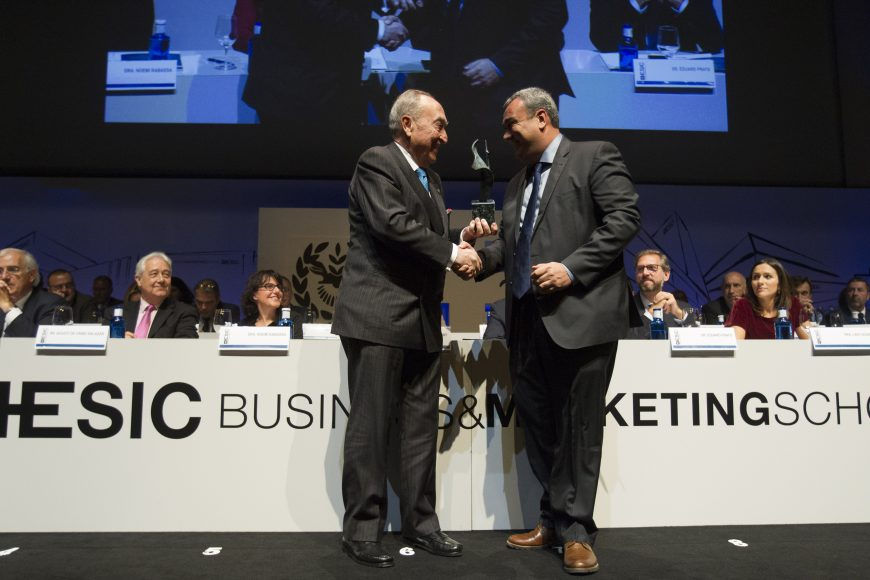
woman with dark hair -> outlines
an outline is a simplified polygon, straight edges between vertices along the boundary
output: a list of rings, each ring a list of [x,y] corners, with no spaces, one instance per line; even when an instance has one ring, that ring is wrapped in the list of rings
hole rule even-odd
[[[789,277],[784,268],[777,260],[770,258],[763,258],[753,266],[745,297],[737,300],[734,304],[725,326],[734,328],[737,339],[775,339],[774,325],[778,315],[778,310],[783,308],[787,310],[792,329],[799,338],[805,339],[809,336],[800,324],[801,305],[799,300],[793,296]]]
[[[249,277],[241,298],[241,307],[243,311],[244,319],[240,322],[240,326],[276,326],[281,316],[282,299],[284,294],[280,280],[280,274],[272,270],[260,270]],[[293,323],[293,338],[302,338],[302,321],[298,314],[291,311],[291,319]]]

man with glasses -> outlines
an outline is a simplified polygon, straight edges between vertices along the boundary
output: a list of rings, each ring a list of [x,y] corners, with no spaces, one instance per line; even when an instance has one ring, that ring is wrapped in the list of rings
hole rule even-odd
[[[196,329],[197,312],[192,306],[175,300],[170,297],[170,290],[172,274],[172,263],[170,258],[162,252],[152,252],[140,259],[136,265],[135,280],[140,290],[141,300],[128,303],[124,306],[125,338],[199,338]]]
[[[237,305],[226,303],[221,300],[220,289],[216,280],[207,278],[200,281],[194,287],[194,302],[199,315],[198,328],[200,333],[215,333],[213,321],[214,314],[217,309],[229,309],[232,314],[232,321],[238,324],[240,312]]]
[[[54,294],[61,297],[72,309],[74,323],[91,322],[87,319],[90,312],[91,297],[77,291],[74,279],[72,275],[68,270],[62,269],[58,269],[51,272],[47,278],[49,291]]]
[[[651,249],[645,249],[637,253],[635,260],[635,278],[639,291],[634,296],[634,303],[643,323],[641,327],[632,327],[627,338],[632,339],[649,339],[649,327],[653,317],[653,310],[660,307],[663,312],[663,319],[667,327],[681,326],[687,316],[687,303],[677,300],[672,293],[663,290],[663,284],[669,280],[671,270],[669,262],[665,254],[659,250]]]
[[[60,297],[39,288],[40,275],[38,265],[33,255],[26,251],[14,248],[0,249],[0,328],[4,337],[35,337],[39,325],[51,325],[53,308],[64,303]]]

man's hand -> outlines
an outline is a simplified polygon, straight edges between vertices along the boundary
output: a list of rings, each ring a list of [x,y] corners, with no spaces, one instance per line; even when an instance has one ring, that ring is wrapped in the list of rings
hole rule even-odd
[[[395,16],[390,15],[380,18],[384,25],[384,35],[378,43],[392,52],[408,39],[409,34],[407,29],[399,18]]]
[[[129,331],[125,331],[125,335],[124,338],[127,339],[133,339],[135,338],[135,334],[134,333]]]
[[[496,223],[489,224],[486,220],[479,218],[474,218],[467,227],[462,230],[461,236],[461,240],[466,242],[473,243],[477,238],[498,234],[498,227]]]
[[[663,313],[668,313],[675,317],[678,320],[682,320],[685,316],[685,312],[679,307],[674,295],[668,292],[660,291],[654,298],[650,309],[658,308],[662,308]]]
[[[11,294],[6,283],[2,280],[0,280],[0,309],[5,313],[12,309],[14,307],[14,303],[11,298]]]
[[[531,266],[531,279],[533,286],[537,288],[539,294],[550,294],[571,286],[571,280],[564,265],[558,262],[548,262],[550,263],[536,264]]]
[[[485,88],[493,85],[498,82],[500,78],[494,63],[489,59],[479,59],[466,64],[463,70],[463,75],[468,78],[472,87]]]
[[[482,268],[482,263],[479,256],[473,247],[468,243],[464,241],[458,245],[459,251],[455,260],[451,268],[455,273],[465,280],[468,280],[476,276]]]
[[[390,4],[393,9],[410,10],[415,10],[424,6],[424,0],[390,0]]]

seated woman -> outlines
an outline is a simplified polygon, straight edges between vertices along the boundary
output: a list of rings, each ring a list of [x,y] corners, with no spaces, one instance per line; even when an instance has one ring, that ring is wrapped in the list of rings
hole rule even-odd
[[[783,266],[777,261],[771,258],[763,258],[753,266],[750,277],[750,283],[747,288],[746,296],[735,301],[725,326],[734,328],[737,339],[775,339],[775,322],[778,317],[778,309],[783,308],[787,309],[793,332],[801,339],[807,339],[808,335],[804,328],[800,326],[800,317],[801,305],[799,300],[792,295],[789,278]]]
[[[281,316],[281,307],[283,296],[283,291],[280,281],[280,275],[272,270],[260,270],[249,277],[244,291],[241,298],[241,306],[244,317],[239,326],[276,326]],[[293,322],[293,338],[302,338],[302,320],[298,313],[291,310],[290,317]]]

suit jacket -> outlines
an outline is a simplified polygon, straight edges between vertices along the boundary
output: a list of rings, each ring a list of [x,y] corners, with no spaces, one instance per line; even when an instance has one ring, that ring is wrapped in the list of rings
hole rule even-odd
[[[725,297],[720,297],[702,306],[702,311],[704,324],[711,325],[719,324],[718,317],[719,315],[723,315],[726,321],[730,312],[730,308],[724,298]]]
[[[538,308],[550,337],[562,348],[576,349],[623,339],[633,317],[630,291],[625,282],[622,251],[639,230],[640,222],[636,191],[620,154],[613,144],[605,142],[573,142],[563,135],[542,194],[531,240],[531,264],[555,261],[565,264],[575,277],[574,284],[565,290],[549,295],[536,297]],[[507,322],[510,337],[513,282],[510,277],[519,229],[523,192],[526,182],[525,169],[513,177],[507,186],[498,239],[480,252],[485,264],[479,280],[500,270],[506,272]]]
[[[148,338],[199,338],[196,330],[197,312],[194,307],[185,303],[179,302],[167,297],[154,314]],[[139,309],[139,302],[131,302],[124,305],[124,313],[125,331],[135,332]]]
[[[22,314],[10,323],[3,336],[10,337],[35,337],[39,325],[50,325],[52,321],[52,314],[55,307],[65,303],[61,297],[35,287],[22,309]],[[0,333],[5,322],[6,314],[0,311]]]
[[[71,305],[73,310],[73,319],[74,323],[85,323],[92,322],[88,319],[91,312],[91,304],[92,298],[89,296],[76,291],[74,299]]]
[[[441,351],[440,317],[446,268],[453,250],[450,238],[458,239],[459,230],[448,232],[441,180],[437,173],[428,170],[431,198],[395,143],[385,146],[370,148],[360,157],[350,185],[348,213],[350,225],[349,248],[332,325],[332,333],[378,344],[432,352]]]
[[[628,0],[590,0],[590,40],[601,52],[616,52],[622,37],[622,24],[632,24],[635,42],[640,49],[657,50],[657,33],[659,25],[671,25],[677,27],[680,37],[681,50],[691,52],[700,51],[714,53],[721,51],[724,45],[724,37],[722,28],[712,4],[712,0],[691,0],[683,13],[677,14],[668,6],[652,2],[643,14],[638,13],[630,4]]]
[[[359,123],[363,118],[365,107],[360,86],[364,51],[372,47],[377,39],[378,23],[371,18],[371,12],[379,8],[382,2],[369,0],[262,0],[262,33],[254,39],[249,67],[249,75],[244,92],[244,100],[256,110],[265,124],[275,121],[299,124],[307,121],[319,123],[328,117],[332,126],[343,126],[346,117]]]
[[[645,310],[644,301],[639,293],[634,293],[632,302],[642,322],[642,326],[632,327],[629,331],[627,338],[635,340],[642,339],[649,339],[649,335],[650,319],[644,315]],[[663,313],[663,319],[665,326],[669,328],[683,326],[671,313]],[[683,310],[690,305],[682,301],[677,301],[679,306]]]
[[[450,10],[460,0],[427,2],[424,9],[401,14],[411,31],[414,47],[430,50],[432,55],[433,89],[440,98],[445,97],[445,92],[468,84],[462,74],[463,67],[473,61],[486,58],[491,60],[504,75],[495,87],[496,109],[509,96],[518,89],[530,86],[538,86],[547,90],[558,100],[559,93],[572,94],[561,60],[560,52],[564,44],[563,29],[568,19],[566,3],[562,0],[462,0],[462,11]],[[446,107],[448,114],[456,114],[456,110]],[[480,92],[480,89],[473,89],[469,93]]]

